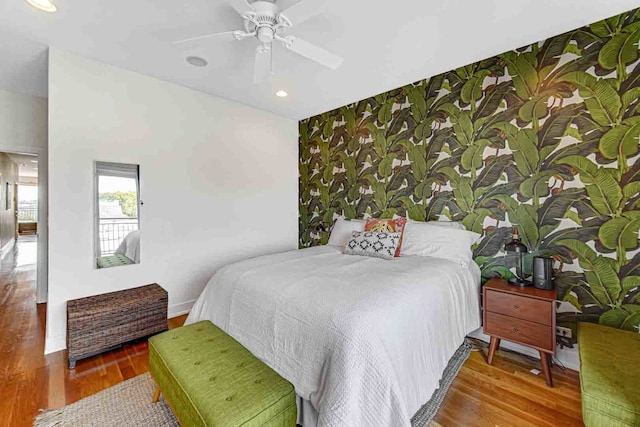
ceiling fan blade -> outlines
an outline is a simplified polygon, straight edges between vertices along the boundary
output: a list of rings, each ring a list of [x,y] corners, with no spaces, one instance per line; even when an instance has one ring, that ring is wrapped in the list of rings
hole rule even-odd
[[[254,78],[254,83],[260,83],[267,79],[271,75],[272,71],[272,50],[271,46],[260,45],[256,49],[255,59]]]
[[[253,12],[254,10],[253,6],[245,0],[226,0],[228,4],[232,7],[242,16],[243,16],[248,12]]]
[[[305,21],[321,12],[325,6],[326,0],[301,0],[280,13],[280,15],[284,16],[291,24],[296,25]]]
[[[197,47],[201,47],[208,41],[221,39],[234,40],[239,39],[234,35],[237,31],[226,31],[228,32],[216,33],[190,38],[179,40],[172,42],[172,45],[184,50],[192,49]]]
[[[296,37],[290,36],[292,37],[287,37],[284,44],[286,48],[296,53],[333,70],[337,69],[343,62],[344,59],[326,50],[304,40]]]

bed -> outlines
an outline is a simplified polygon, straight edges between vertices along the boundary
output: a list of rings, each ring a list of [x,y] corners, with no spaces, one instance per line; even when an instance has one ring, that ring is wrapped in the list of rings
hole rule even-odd
[[[333,246],[321,246],[249,259],[224,267],[213,276],[196,302],[185,323],[208,319],[221,328],[294,385],[298,399],[298,422],[306,427],[323,426],[409,426],[411,417],[432,395],[449,360],[468,333],[480,327],[479,293],[480,271],[474,263],[463,264],[424,256],[408,256],[387,260],[343,254],[340,248]]]
[[[137,264],[140,263],[140,230],[135,230],[128,233],[123,239],[114,253],[117,255],[125,256],[127,258],[133,263]]]

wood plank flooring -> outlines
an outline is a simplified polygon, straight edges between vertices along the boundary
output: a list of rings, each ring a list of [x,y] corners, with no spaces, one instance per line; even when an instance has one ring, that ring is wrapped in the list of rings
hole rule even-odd
[[[64,351],[43,357],[44,339],[45,307],[35,305],[35,259],[30,252],[36,253],[33,241],[20,241],[16,249],[0,260],[0,426],[14,427],[31,426],[33,418],[41,408],[57,408],[76,401],[130,378],[148,371],[148,351],[146,342],[140,342],[88,359],[79,361],[75,370],[68,371]],[[554,388],[546,387],[543,376],[535,376],[528,371],[538,365],[522,356],[500,351],[491,367],[485,363],[486,351],[475,351],[471,356],[452,385],[431,427],[468,426],[582,426],[578,373],[553,367]],[[178,327],[184,322],[186,315],[170,320],[170,327]]]
[[[536,376],[529,371],[533,368],[541,369],[539,364],[523,356],[500,350],[490,367],[486,362],[486,350],[473,352],[452,384],[435,420],[443,426],[550,426],[583,426],[581,412],[580,391],[578,373],[570,370],[562,370],[556,366],[552,368],[554,388],[547,388],[543,374]]]

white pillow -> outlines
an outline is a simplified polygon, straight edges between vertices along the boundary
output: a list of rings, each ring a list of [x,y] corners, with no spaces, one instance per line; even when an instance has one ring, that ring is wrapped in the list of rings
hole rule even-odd
[[[467,265],[472,259],[472,254],[471,247],[482,235],[469,231],[457,229],[453,227],[445,227],[427,223],[413,222],[405,229],[403,239],[401,250],[401,256],[407,256],[412,255],[442,258],[458,262]]]
[[[418,221],[407,219],[407,225],[406,223],[405,228],[412,223],[423,224],[428,223],[426,224],[444,227],[450,227],[456,229],[462,230],[466,230],[466,227],[460,222],[453,221],[447,220],[433,220],[426,222],[422,221]],[[399,218],[403,218],[394,214],[394,219]]]
[[[352,232],[355,231],[364,231],[365,224],[365,220],[346,220],[343,218],[338,218],[334,225],[329,238],[328,245],[337,246],[344,248],[351,238]]]
[[[459,230],[466,230],[466,229],[462,223],[453,221],[428,221],[427,224],[442,227],[451,228]],[[411,221],[409,222],[414,222],[420,224],[420,222],[415,221]]]

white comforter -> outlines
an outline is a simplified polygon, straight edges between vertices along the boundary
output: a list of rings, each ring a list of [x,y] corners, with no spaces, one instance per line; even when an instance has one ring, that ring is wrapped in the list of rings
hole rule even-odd
[[[130,232],[125,236],[114,253],[123,255],[135,263],[140,263],[140,230],[135,230]]]
[[[318,413],[318,426],[409,426],[411,417],[432,395],[450,358],[468,333],[480,327],[479,296],[480,271],[475,264],[464,266],[441,259],[411,256],[391,260],[345,255],[336,247],[322,246],[250,259],[224,267],[213,276],[191,311],[186,323],[208,319],[229,334],[295,386],[296,393],[313,404]]]

